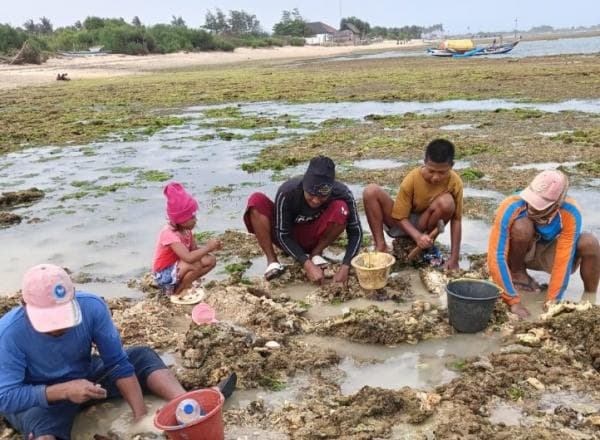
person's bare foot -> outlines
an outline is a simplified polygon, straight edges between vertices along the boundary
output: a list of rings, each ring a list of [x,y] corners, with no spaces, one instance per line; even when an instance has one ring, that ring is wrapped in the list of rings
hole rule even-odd
[[[510,310],[511,308],[511,312],[515,314],[521,318],[526,318],[530,316],[530,313],[525,306],[524,306],[520,303],[515,304],[511,305]]]

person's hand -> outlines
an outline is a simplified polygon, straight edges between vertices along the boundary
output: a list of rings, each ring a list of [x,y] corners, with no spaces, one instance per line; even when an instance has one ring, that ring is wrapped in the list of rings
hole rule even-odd
[[[556,300],[549,300],[544,303],[543,308],[544,311],[548,311],[549,307],[558,303],[557,302]]]
[[[422,233],[416,241],[417,246],[423,250],[428,249],[432,247],[434,243],[432,239],[430,238],[428,234]]]
[[[333,278],[333,282],[338,283],[347,283],[348,279],[349,271],[349,266],[344,264],[343,263],[335,274]]]
[[[107,391],[98,384],[95,384],[85,379],[77,379],[66,382],[63,384],[64,388],[65,398],[74,403],[80,404],[93,399],[105,399],[107,396]]]
[[[311,282],[321,284],[324,279],[324,273],[322,269],[318,266],[313,263],[309,258],[304,263],[304,268],[308,278]]]
[[[221,240],[212,238],[214,239],[209,239],[206,244],[206,246],[210,252],[214,251],[219,250],[222,248],[222,244]]]
[[[517,303],[512,305],[511,305],[510,309],[512,313],[514,313],[515,314],[521,318],[526,318],[530,316],[530,313],[525,306],[524,307],[521,303]]]
[[[444,269],[447,270],[458,270],[459,268],[459,264],[458,259],[456,259],[450,258],[444,265]]]

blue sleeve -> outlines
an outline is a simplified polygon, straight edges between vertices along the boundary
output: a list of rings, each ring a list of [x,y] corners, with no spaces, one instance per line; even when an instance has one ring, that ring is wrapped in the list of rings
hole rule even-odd
[[[106,370],[109,370],[116,366],[118,367],[110,374],[112,380],[116,380],[120,378],[132,376],[135,372],[122,345],[118,331],[113,322],[107,305],[99,298],[94,298],[93,315],[92,338],[98,349]]]
[[[15,343],[14,338],[4,333],[0,339],[0,413],[8,414],[23,411],[36,406],[47,407],[48,403],[46,398],[45,385],[35,385],[25,384],[26,358],[25,354]]]

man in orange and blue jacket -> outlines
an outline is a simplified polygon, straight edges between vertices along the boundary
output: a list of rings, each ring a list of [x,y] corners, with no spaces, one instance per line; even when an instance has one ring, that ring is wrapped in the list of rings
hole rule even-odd
[[[501,203],[495,218],[488,245],[488,264],[493,281],[502,288],[502,298],[511,307],[511,311],[521,317],[526,317],[531,314],[522,303],[518,290],[534,292],[540,292],[540,287],[528,273],[527,269],[544,271],[551,274],[547,291],[546,304],[563,300],[570,276],[579,266],[585,293],[596,294],[600,276],[600,246],[598,240],[592,233],[581,233],[582,223],[581,212],[576,202],[571,198],[567,197],[568,179],[563,173],[553,170],[539,173],[527,188],[518,195],[509,196]]]

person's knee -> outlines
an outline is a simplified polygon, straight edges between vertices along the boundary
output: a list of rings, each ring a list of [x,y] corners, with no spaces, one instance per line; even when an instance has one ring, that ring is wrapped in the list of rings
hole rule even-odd
[[[444,193],[436,198],[432,204],[434,209],[439,212],[442,216],[447,217],[453,215],[456,208],[454,197],[448,193]]]
[[[582,256],[596,256],[600,255],[600,245],[597,238],[593,234],[589,233],[582,233],[579,237],[577,244],[577,253]]]
[[[134,346],[127,349],[127,353],[130,363],[135,367],[140,364],[146,364],[154,362],[160,358],[156,352],[151,348],[147,346]]]
[[[534,238],[535,234],[535,230],[533,222],[529,219],[525,217],[515,220],[511,228],[510,233],[510,237],[511,241],[525,242],[529,242]]]
[[[381,199],[381,195],[385,193],[382,187],[376,184],[371,183],[366,186],[363,191],[362,197],[365,208],[372,206],[372,203],[377,202]]]

